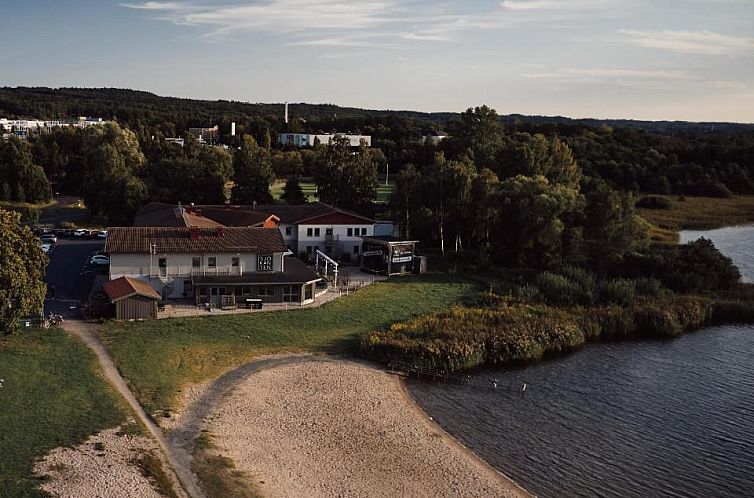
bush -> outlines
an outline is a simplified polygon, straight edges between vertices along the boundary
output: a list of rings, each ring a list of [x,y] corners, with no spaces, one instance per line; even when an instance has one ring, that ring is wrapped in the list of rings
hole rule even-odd
[[[513,290],[513,296],[521,301],[529,303],[536,304],[544,302],[544,296],[537,286],[530,284],[525,284],[525,285],[517,287]]]
[[[605,304],[610,304],[627,305],[632,303],[636,295],[635,284],[633,280],[617,278],[619,279],[606,280],[599,283],[597,291],[598,295],[598,302]]]
[[[658,279],[650,277],[640,277],[633,280],[636,294],[644,296],[656,296],[660,294],[662,289],[662,284]]]
[[[550,272],[542,272],[536,279],[536,285],[544,296],[547,302],[559,305],[578,305],[582,297],[582,290],[578,283],[562,275]]]
[[[652,209],[658,209],[667,210],[672,209],[673,205],[672,201],[666,197],[655,195],[648,196],[644,196],[637,201],[635,205],[637,208]]]

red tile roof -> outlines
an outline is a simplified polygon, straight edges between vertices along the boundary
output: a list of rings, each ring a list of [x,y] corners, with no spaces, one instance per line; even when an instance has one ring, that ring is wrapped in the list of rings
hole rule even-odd
[[[147,283],[141,280],[132,279],[124,276],[114,280],[109,281],[103,284],[103,289],[112,302],[118,301],[136,295],[138,295],[158,300],[162,299],[160,294]]]
[[[106,251],[111,254],[126,253],[136,253],[149,254],[154,247],[154,253],[263,253],[286,252],[287,248],[279,230],[275,228],[248,227],[187,228],[167,227],[109,227],[106,243]]]

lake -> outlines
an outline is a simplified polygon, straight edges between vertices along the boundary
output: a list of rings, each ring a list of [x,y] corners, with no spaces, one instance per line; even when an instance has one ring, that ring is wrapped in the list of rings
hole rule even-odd
[[[571,355],[523,368],[487,371],[475,375],[470,386],[412,381],[407,384],[411,395],[441,426],[496,468],[539,496],[550,497],[590,496],[601,497],[737,497],[754,495],[754,326],[723,326],[705,329],[670,341],[643,341],[590,345]],[[738,227],[707,231],[681,232],[682,242],[707,237],[739,266],[745,280],[754,282],[754,227]]]

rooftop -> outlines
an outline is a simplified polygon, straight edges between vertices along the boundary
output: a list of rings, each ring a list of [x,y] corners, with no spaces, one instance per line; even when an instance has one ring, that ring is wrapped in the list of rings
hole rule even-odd
[[[146,282],[124,276],[104,283],[103,290],[112,302],[118,301],[136,295],[138,295],[158,300],[161,299],[161,295]]]
[[[111,254],[128,253],[259,253],[286,252],[287,248],[279,230],[275,228],[246,227],[186,228],[184,227],[110,227],[108,233],[105,250]]]

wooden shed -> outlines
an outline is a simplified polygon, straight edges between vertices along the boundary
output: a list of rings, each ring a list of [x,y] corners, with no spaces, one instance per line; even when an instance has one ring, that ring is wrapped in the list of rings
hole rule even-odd
[[[134,319],[157,318],[157,305],[161,298],[160,294],[146,282],[124,276],[107,282],[103,285],[103,289],[114,306],[115,317],[119,319]]]

